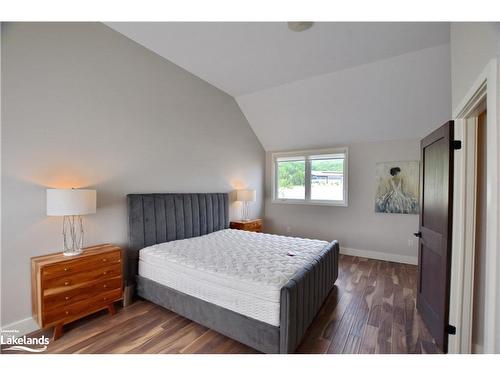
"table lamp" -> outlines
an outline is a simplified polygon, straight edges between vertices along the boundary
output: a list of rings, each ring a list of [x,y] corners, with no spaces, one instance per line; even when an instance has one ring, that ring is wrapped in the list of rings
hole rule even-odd
[[[82,189],[47,189],[47,216],[63,216],[63,229],[62,233],[64,250],[63,254],[66,256],[74,256],[82,253],[84,232],[82,215],[92,214],[96,212],[96,190]]]
[[[236,195],[236,200],[239,201],[243,202],[242,211],[242,220],[244,221],[248,221],[249,219],[249,202],[257,201],[256,200],[256,190],[237,190]]]

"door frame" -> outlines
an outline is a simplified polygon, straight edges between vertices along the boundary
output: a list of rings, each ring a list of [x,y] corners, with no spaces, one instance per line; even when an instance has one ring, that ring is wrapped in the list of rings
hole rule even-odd
[[[452,262],[450,296],[450,324],[456,327],[456,335],[449,335],[449,353],[471,353],[474,268],[474,252],[475,206],[475,179],[471,182],[470,177],[476,175],[475,162],[471,164],[471,141],[475,140],[466,127],[472,123],[476,126],[479,108],[486,101],[487,112],[486,116],[487,152],[487,191],[485,275],[485,304],[484,315],[485,327],[483,352],[488,353],[495,353],[496,317],[496,285],[497,257],[496,252],[499,247],[498,229],[499,219],[499,182],[498,165],[499,159],[497,117],[498,98],[497,93],[497,60],[492,58],[476,80],[462,101],[453,112],[455,123],[455,140],[462,141],[462,150],[455,153],[454,168],[454,189],[452,243]]]

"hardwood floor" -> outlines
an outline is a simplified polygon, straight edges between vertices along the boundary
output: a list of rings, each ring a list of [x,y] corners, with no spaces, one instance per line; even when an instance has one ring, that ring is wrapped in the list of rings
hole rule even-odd
[[[438,349],[415,309],[416,281],[416,267],[402,264],[341,255],[339,265],[339,277],[333,289],[297,351],[299,353],[438,353]],[[258,353],[253,349],[248,347],[147,301],[138,301],[112,316],[97,314],[90,318],[66,326],[64,335],[58,340],[49,344],[47,353]],[[34,336],[42,335],[39,330]]]

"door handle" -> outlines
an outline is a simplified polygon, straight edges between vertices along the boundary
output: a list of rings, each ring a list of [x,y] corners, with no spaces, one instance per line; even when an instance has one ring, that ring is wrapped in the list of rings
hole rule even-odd
[[[415,237],[420,238],[422,237],[422,233],[420,230],[419,232],[413,233]]]

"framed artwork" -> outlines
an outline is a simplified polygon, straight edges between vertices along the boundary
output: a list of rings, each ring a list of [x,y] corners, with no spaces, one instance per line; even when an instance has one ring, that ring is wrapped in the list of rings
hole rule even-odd
[[[377,163],[375,172],[376,178],[375,212],[382,213],[411,214],[419,214],[419,161],[403,161],[401,162],[385,162]]]

